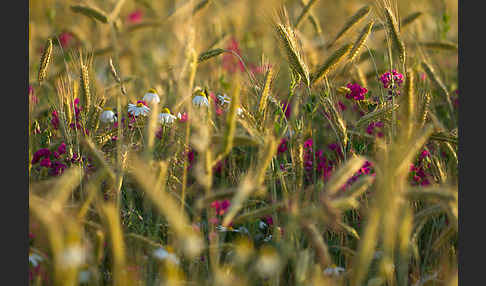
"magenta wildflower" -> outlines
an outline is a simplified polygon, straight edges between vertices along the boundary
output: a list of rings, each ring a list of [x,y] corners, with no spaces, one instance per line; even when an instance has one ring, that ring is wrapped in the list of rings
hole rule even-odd
[[[63,141],[58,148],[58,150],[57,150],[59,154],[63,154],[66,153],[66,145]]]
[[[351,90],[351,92],[347,94],[346,93],[346,98],[350,99],[359,100],[363,100],[365,99],[365,95],[368,91],[366,88],[362,87],[358,84],[352,83],[354,84],[349,83],[345,86]]]
[[[384,126],[383,122],[379,121],[377,122],[370,122],[367,128],[366,132],[371,135],[376,135],[376,136],[381,138],[384,134],[382,129]]]
[[[238,59],[231,53],[225,53],[224,52],[222,62],[223,60],[223,68],[227,71],[231,73],[237,72],[238,67],[241,72],[244,72],[244,67],[242,62]],[[230,42],[226,48],[228,50],[234,51],[237,54],[241,56],[241,54],[238,42],[234,37],[230,39]]]
[[[229,207],[231,205],[230,201],[226,199],[227,200],[219,201],[221,200],[213,201],[210,206],[216,211],[217,215],[223,215]]]
[[[143,12],[140,10],[135,10],[129,14],[127,18],[127,22],[131,24],[136,24],[142,21],[143,16]]]
[[[420,153],[419,160],[422,160],[429,156],[430,156],[430,152],[427,150],[425,149]]]
[[[62,47],[63,48],[67,48],[71,43],[73,38],[74,38],[72,34],[68,32],[64,32],[60,34],[58,38],[59,38],[59,41]]]
[[[282,138],[277,150],[277,154],[280,154],[286,152],[288,148],[287,149],[287,144],[288,140],[286,138]]]
[[[51,175],[56,176],[61,175],[63,172],[67,167],[65,164],[58,162],[60,161],[55,161],[55,162],[51,164],[51,168],[50,173]]]
[[[348,108],[347,107],[342,101],[338,101],[338,107],[340,111],[344,111]]]
[[[46,157],[48,158],[51,153],[49,149],[45,148],[41,148],[43,149],[40,149],[34,153],[33,158],[31,162],[33,164],[38,163],[41,158]]]
[[[55,109],[52,113],[51,123],[54,129],[58,129],[59,127],[59,123],[60,123],[57,111]]]
[[[29,99],[29,103],[33,105],[39,104],[38,103],[38,99],[34,94],[34,90],[32,86],[30,84],[28,90]]]
[[[40,163],[40,166],[48,168],[51,166],[51,162],[49,158],[50,157],[48,157],[44,158]]]
[[[186,122],[188,119],[188,115],[185,111],[184,113],[180,114],[180,116],[178,116],[181,123],[182,122]]]
[[[390,71],[392,72],[387,72],[382,75],[381,74],[380,81],[382,82],[385,89],[394,88],[401,85],[403,82],[403,75],[399,73],[395,70]]]
[[[359,170],[349,179],[347,181],[341,188],[342,189],[339,190],[344,191],[347,189],[362,176],[365,175],[373,175],[371,176],[375,175],[371,173],[373,172],[372,167],[373,167],[371,163],[372,162],[366,161],[365,162]]]

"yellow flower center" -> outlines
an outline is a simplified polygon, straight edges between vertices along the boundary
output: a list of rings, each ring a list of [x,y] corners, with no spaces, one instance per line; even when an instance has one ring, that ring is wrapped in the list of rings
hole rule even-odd
[[[171,114],[170,110],[168,108],[164,108],[162,111],[162,113],[164,113]]]
[[[152,93],[157,94],[157,92],[155,88],[152,88],[148,90],[148,93]]]
[[[138,107],[143,107],[144,105],[144,104],[140,102],[135,105]]]

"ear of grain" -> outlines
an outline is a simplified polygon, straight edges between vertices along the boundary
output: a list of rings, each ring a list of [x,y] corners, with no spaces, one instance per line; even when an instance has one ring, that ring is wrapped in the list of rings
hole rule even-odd
[[[361,49],[365,43],[372,30],[373,24],[374,26],[374,21],[372,20],[364,27],[359,36],[355,42],[352,49],[351,50],[348,55],[349,61],[353,62],[356,58]]]
[[[422,62],[422,66],[424,69],[427,75],[432,81],[443,93],[446,98],[446,99],[452,114],[454,110],[452,106],[452,101],[451,103],[450,95],[446,87],[436,73],[432,66],[430,65],[426,62]]]
[[[337,136],[342,144],[340,147],[345,148],[348,142],[347,128],[345,122],[342,117],[340,113],[337,110],[334,103],[328,98],[327,97],[325,98],[321,98],[321,102],[326,111],[330,114],[330,116],[329,120],[332,127],[336,133]]]
[[[84,5],[71,5],[71,10],[76,13],[79,13],[98,21],[104,23],[108,23],[108,17],[105,12],[104,12],[99,9],[92,6]]]
[[[292,69],[302,76],[305,82],[308,87],[310,84],[309,71],[307,66],[305,63],[301,53],[299,49],[295,35],[293,31],[290,27],[285,25],[281,23],[277,23],[275,27],[278,37],[285,53],[288,61]]]
[[[44,49],[41,59],[39,71],[38,76],[38,81],[40,85],[44,80],[47,74],[48,67],[51,59],[53,48],[52,38],[49,38],[46,43]]]
[[[327,59],[325,63],[318,68],[311,76],[311,84],[313,85],[319,82],[320,81],[332,70],[343,60],[350,51],[352,47],[352,45],[348,43],[347,43],[337,50]]]
[[[328,250],[328,248],[322,237],[322,235],[317,229],[315,225],[306,221],[301,224],[304,232],[309,238],[312,245],[316,251],[317,257],[319,262],[323,268],[329,267],[332,263],[332,260]]]
[[[401,28],[403,28],[409,25],[419,18],[419,17],[423,15],[423,13],[419,11],[420,12],[415,12],[410,14],[406,17],[401,20]]]
[[[61,213],[63,208],[72,192],[76,189],[81,182],[82,177],[84,173],[82,168],[78,167],[71,167],[63,173],[61,177],[56,180],[53,186],[52,190],[49,194],[48,200],[50,201],[52,210],[57,211]]]
[[[387,105],[376,108],[374,111],[368,113],[363,116],[356,122],[356,126],[359,127],[372,121],[375,121],[379,119],[383,119],[384,117],[389,116],[392,112],[393,111],[395,110],[400,106],[397,104],[393,105]]]
[[[401,120],[404,124],[403,129],[404,134],[407,139],[411,137],[413,131],[415,120],[415,116],[416,102],[414,90],[415,86],[414,85],[414,75],[413,71],[409,69],[406,73],[405,77],[404,92],[404,96],[402,99],[402,103],[400,107]]]
[[[302,21],[306,19],[310,12],[311,7],[316,3],[317,3],[317,0],[310,0],[307,5],[306,5],[297,19],[295,24],[295,28],[298,28],[302,22]]]
[[[117,83],[121,83],[121,81],[120,77],[119,77],[114,65],[113,62],[112,58],[110,57],[109,61],[110,71],[114,79]]]
[[[404,63],[406,58],[406,54],[405,45],[400,36],[398,23],[393,13],[389,7],[387,7],[383,10],[385,10],[385,15],[386,25],[393,43],[397,49],[399,53],[399,57],[402,63]]]
[[[217,56],[225,52],[225,50],[223,49],[218,48],[216,49],[211,50],[201,53],[198,57],[198,63],[204,62],[205,61],[209,59]]]
[[[328,49],[333,45],[340,39],[344,37],[345,35],[351,31],[351,29],[358,25],[370,12],[372,8],[368,5],[366,5],[359,10],[350,18],[348,20],[340,31],[334,39],[327,47]]]
[[[208,7],[211,1],[212,0],[203,0],[197,4],[194,8],[193,10],[193,14],[194,16],[198,14],[199,13],[201,13],[204,9]]]
[[[397,168],[397,173],[402,172],[406,172],[410,166],[411,163],[419,151],[427,141],[434,130],[434,126],[431,124],[424,127],[421,133],[417,134],[410,143],[407,144],[406,152],[402,157],[398,167]]]
[[[400,28],[402,29],[412,23],[421,16],[424,14],[421,12],[415,12],[410,14],[406,17],[401,19],[400,24]],[[385,29],[385,25],[381,23],[375,24],[372,30],[373,32],[383,30]]]
[[[311,9],[309,9],[307,19],[309,19],[309,20],[313,26],[316,33],[319,37],[322,33],[322,32],[319,20],[314,14]],[[299,1],[302,7],[304,8],[307,6],[308,2],[308,0],[301,0]],[[306,19],[302,19],[301,24],[304,20]],[[298,28],[297,24],[296,27],[297,28]]]
[[[355,64],[354,69],[356,73],[357,78],[359,82],[362,87],[368,87],[368,82],[366,76],[362,70],[359,66],[360,65],[356,65]]]
[[[271,68],[270,67],[265,76],[265,78],[263,90],[261,94],[259,105],[259,109],[258,109],[260,114],[263,115],[266,109],[268,102],[268,98],[270,94],[270,86],[272,81],[273,73],[273,69]]]
[[[430,94],[426,93],[425,93],[422,98],[422,103],[419,115],[418,114],[419,124],[419,128],[423,128],[427,119],[431,100],[431,98]]]
[[[329,181],[326,185],[326,193],[331,196],[335,194],[363,165],[366,161],[364,157],[356,156],[347,161],[338,171],[333,174]]]
[[[421,42],[417,43],[422,47],[428,49],[442,51],[457,51],[458,49],[458,45],[455,43],[451,42],[447,42],[443,41],[443,42],[438,41],[436,42]]]
[[[240,97],[240,85],[238,81],[236,81],[234,87],[232,94],[230,108],[227,118],[225,134],[222,153],[215,161],[214,163],[216,163],[223,159],[223,157],[229,153],[233,147],[233,142],[235,134],[236,129],[237,117],[237,108],[239,107]]]
[[[91,105],[91,101],[90,82],[89,65],[90,63],[89,58],[84,62],[81,54],[80,59],[80,76],[82,95],[83,103],[86,114],[89,112]]]

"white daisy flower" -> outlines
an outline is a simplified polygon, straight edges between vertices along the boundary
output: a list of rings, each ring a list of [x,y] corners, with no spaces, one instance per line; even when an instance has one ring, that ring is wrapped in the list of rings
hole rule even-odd
[[[194,92],[193,94],[194,96],[192,101],[193,105],[197,106],[198,107],[205,106],[209,106],[209,102],[207,92],[199,87],[196,87]]]
[[[221,95],[222,94],[218,94],[216,95],[217,101],[217,103],[222,106],[224,106],[226,104],[230,104],[231,102],[231,98],[225,94]]]
[[[324,270],[324,274],[330,276],[339,276],[345,272],[345,268],[339,267],[334,265],[330,267],[329,267]]]
[[[158,95],[156,90],[153,88],[152,88],[147,91],[147,92],[143,97],[143,101],[145,101],[148,105],[153,104],[158,104],[160,101],[160,99]]]
[[[259,228],[262,229],[266,229],[268,226],[265,222],[261,221],[259,223]]]
[[[100,121],[103,123],[112,123],[117,120],[115,113],[112,110],[108,108],[101,113],[100,117]]]
[[[141,115],[143,116],[147,116],[150,111],[150,109],[145,105],[143,101],[137,101],[137,105],[129,103],[128,106],[128,113],[132,115],[137,116]]]
[[[36,253],[30,253],[29,256],[29,262],[33,267],[37,267],[38,266],[40,262],[44,260],[43,257]]]
[[[161,261],[167,260],[173,262],[171,263],[179,264],[179,260],[176,255],[168,251],[162,247],[159,248],[155,250],[154,249],[153,255],[155,258]]]
[[[174,121],[177,117],[171,114],[169,109],[168,108],[164,108],[162,112],[161,114],[160,112],[158,119],[159,117],[159,122],[162,124],[170,124],[174,122]]]

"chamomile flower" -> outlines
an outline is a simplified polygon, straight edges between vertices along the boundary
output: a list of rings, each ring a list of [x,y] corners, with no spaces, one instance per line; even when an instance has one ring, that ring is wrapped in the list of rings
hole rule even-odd
[[[345,272],[345,268],[340,267],[335,265],[331,265],[333,266],[327,268],[324,270],[324,274],[330,276],[339,276]]]
[[[150,111],[151,110],[147,107],[145,102],[143,101],[137,101],[137,104],[133,104],[129,103],[128,106],[128,113],[132,115],[137,116],[141,115],[143,116],[147,116]]]
[[[160,99],[158,95],[156,90],[153,88],[152,88],[147,91],[147,92],[143,97],[143,101],[145,101],[148,105],[153,104],[158,104],[160,101]]]
[[[178,264],[179,264],[179,260],[177,256],[176,255],[172,253],[171,249],[169,247],[169,251],[165,249],[162,247],[155,249],[154,252],[152,254],[155,258],[161,261],[167,260],[173,263]]]
[[[216,96],[217,102],[219,105],[224,106],[231,103],[231,98],[225,94],[217,94]]]
[[[29,256],[29,262],[33,267],[37,267],[41,261],[42,262],[44,260],[43,257],[36,253],[30,253]]]
[[[159,122],[162,124],[170,124],[174,122],[174,121],[177,117],[171,114],[169,109],[168,108],[164,108],[162,111],[162,113],[160,113],[158,119],[159,117]]]
[[[208,94],[207,91],[199,87],[196,87],[194,92],[193,95],[193,99],[192,101],[193,105],[194,105],[198,107],[205,106],[209,106]]]
[[[115,114],[111,108],[105,108],[103,112],[101,113],[100,117],[100,121],[103,123],[112,123],[117,120],[117,118]]]

